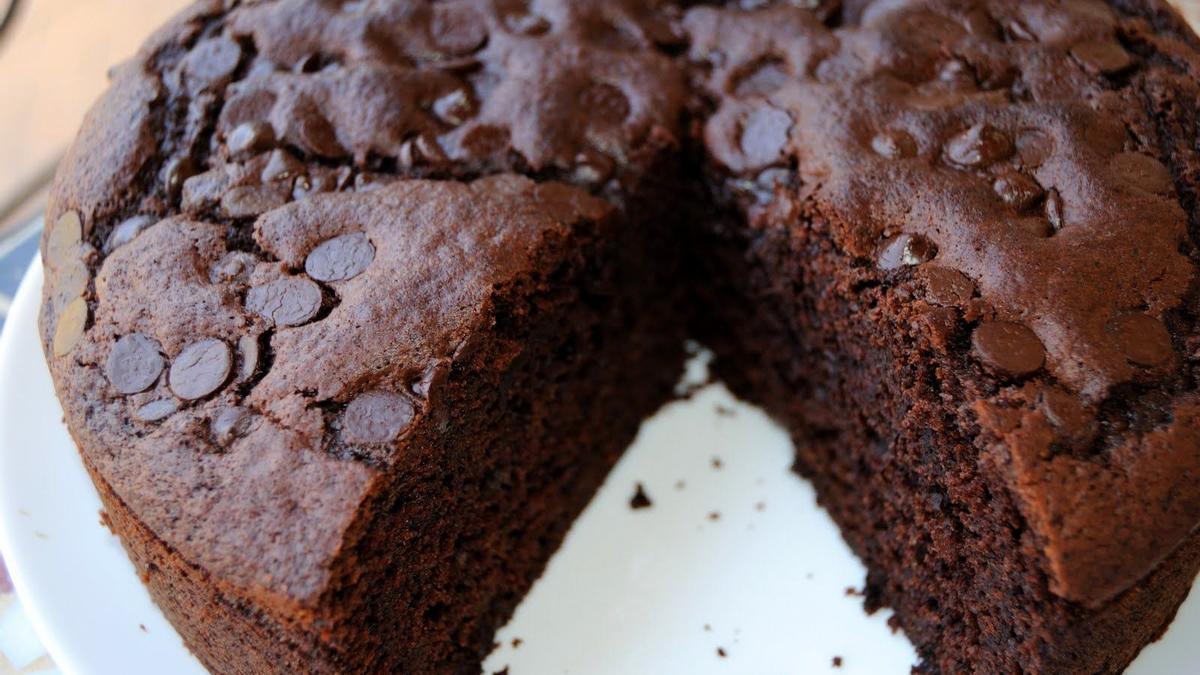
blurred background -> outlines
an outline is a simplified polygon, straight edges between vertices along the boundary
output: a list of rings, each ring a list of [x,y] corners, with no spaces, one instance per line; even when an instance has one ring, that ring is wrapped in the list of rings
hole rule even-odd
[[[0,173],[0,328],[22,275],[35,256],[40,225],[37,217],[43,207],[47,183],[86,111],[106,85],[106,73],[111,66],[130,56],[145,37],[191,0],[0,0],[0,157],[5,161]],[[14,595],[0,559],[0,675],[54,674],[58,672],[39,642]],[[1174,0],[1195,26],[1200,26],[1200,0]]]

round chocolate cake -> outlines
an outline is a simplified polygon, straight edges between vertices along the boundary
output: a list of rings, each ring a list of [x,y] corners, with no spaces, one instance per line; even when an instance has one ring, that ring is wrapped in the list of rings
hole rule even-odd
[[[868,569],[867,608],[889,606],[922,658],[921,673],[1117,673],[1167,627],[1200,565],[1200,39],[1160,0],[855,0],[683,2],[632,0],[202,0],[152,37],[135,58],[118,67],[59,170],[48,209],[41,334],[67,422],[116,531],[154,598],[201,661],[215,673],[476,673],[493,640],[645,418],[670,397],[690,337],[714,349],[717,372],[738,394],[766,408],[797,440],[796,463]]]

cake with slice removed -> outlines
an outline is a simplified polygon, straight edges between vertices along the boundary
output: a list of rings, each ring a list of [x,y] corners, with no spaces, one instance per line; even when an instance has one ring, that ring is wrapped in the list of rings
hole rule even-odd
[[[476,672],[493,639],[645,417],[669,397],[688,335],[714,348],[720,377],[786,426],[798,443],[796,463],[868,568],[867,607],[891,606],[929,673],[1117,673],[1166,627],[1200,567],[1200,394],[1196,394],[1200,40],[1161,2],[745,2],[679,3],[630,0],[198,2],[122,65],[61,166],[47,215],[42,337],[67,422],[117,531],[153,596],[203,663],[215,672]]]

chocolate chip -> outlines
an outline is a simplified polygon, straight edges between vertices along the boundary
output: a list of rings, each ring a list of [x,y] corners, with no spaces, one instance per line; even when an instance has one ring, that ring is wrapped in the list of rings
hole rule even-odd
[[[57,266],[78,256],[78,248],[82,240],[82,221],[77,211],[67,211],[56,220],[47,238],[45,255],[47,263],[52,266]]]
[[[227,253],[209,269],[209,281],[215,285],[230,284],[236,287],[243,287],[249,284],[251,274],[259,262],[258,258],[250,253],[242,251],[232,251]]]
[[[122,336],[112,347],[106,364],[106,371],[109,381],[118,393],[128,395],[145,391],[155,384],[165,367],[164,360],[160,352],[161,348],[158,342],[149,336],[139,333]]]
[[[526,11],[517,11],[504,14],[504,24],[511,32],[528,36],[541,36],[550,30],[551,26],[550,22],[542,16]]]
[[[265,150],[274,145],[276,139],[273,127],[268,123],[261,121],[248,121],[237,126],[230,132],[227,138],[227,145],[229,150],[233,155],[252,154]]]
[[[365,233],[358,232],[334,237],[320,244],[306,257],[305,270],[312,278],[325,282],[345,281],[361,275],[370,265],[375,257],[375,249]]]
[[[1145,154],[1133,152],[1118,153],[1110,160],[1109,167],[1114,178],[1122,184],[1146,192],[1156,194],[1168,194],[1173,190],[1174,182],[1171,172],[1162,162]]]
[[[615,162],[605,154],[591,150],[585,150],[577,155],[571,175],[571,183],[589,188],[594,188],[604,184],[612,177],[615,169]]]
[[[1110,74],[1119,72],[1129,67],[1132,63],[1132,59],[1128,52],[1113,40],[1095,40],[1077,44],[1071,48],[1070,53],[1083,68],[1092,74]]]
[[[304,165],[289,153],[283,150],[273,150],[270,155],[267,163],[262,172],[260,177],[262,181],[267,182],[283,181],[290,180],[304,172]]]
[[[998,176],[994,182],[993,187],[998,196],[1008,205],[1020,211],[1024,211],[1035,203],[1044,193],[1043,188],[1032,178],[1024,174],[1014,171],[1007,171]]]
[[[178,198],[186,181],[197,174],[197,169],[192,159],[186,156],[171,158],[165,165],[163,171],[163,178],[168,195],[173,199]]]
[[[249,289],[246,298],[246,308],[276,325],[285,327],[302,325],[314,319],[320,311],[322,302],[322,294],[319,286],[311,280],[303,277],[286,277]]]
[[[885,270],[892,270],[907,266],[915,266],[926,262],[936,257],[937,249],[935,244],[923,236],[904,233],[888,238],[880,248],[877,260],[879,268]]]
[[[434,8],[430,29],[434,43],[443,50],[452,55],[461,55],[471,53],[481,48],[487,40],[486,25],[474,9],[460,4],[436,4]]]
[[[624,123],[631,110],[630,102],[623,91],[610,83],[598,82],[589,86],[579,95],[578,104],[581,110],[586,111],[588,122],[594,126],[609,127],[615,127]]]
[[[1035,333],[1024,325],[1005,321],[992,321],[983,323],[975,329],[972,338],[973,347],[978,357],[986,364],[996,370],[1013,375],[1024,375],[1040,370],[1045,360],[1044,347]]]
[[[338,139],[335,129],[325,117],[313,111],[307,110],[298,113],[295,123],[295,134],[302,147],[307,151],[320,157],[328,159],[337,159],[345,156],[346,152]]]
[[[142,422],[149,423],[160,421],[170,416],[179,410],[179,406],[178,402],[172,399],[159,399],[147,403],[139,407],[134,411],[133,415],[135,419]]]
[[[469,91],[464,88],[458,88],[440,97],[433,103],[432,110],[437,117],[448,124],[455,126],[463,124],[475,114],[476,108],[474,101]]]
[[[739,97],[766,96],[776,91],[783,86],[789,76],[786,66],[781,59],[773,57],[757,61],[733,78],[733,93]]]
[[[206,338],[190,344],[177,356],[171,366],[168,377],[169,385],[174,394],[183,400],[195,400],[203,398],[219,390],[228,379],[232,369],[232,357],[230,347],[224,342],[218,339]]]
[[[507,128],[490,125],[477,125],[464,134],[460,142],[462,148],[477,158],[495,155],[503,151],[510,145],[510,135]]]
[[[1073,440],[1080,440],[1087,436],[1093,425],[1094,419],[1078,397],[1059,387],[1052,386],[1046,388],[1041,395],[1041,407],[1048,421],[1057,428],[1062,435]]]
[[[930,265],[923,268],[923,274],[925,278],[930,299],[935,304],[947,306],[961,306],[971,299],[975,291],[975,283],[965,275],[956,270],[938,265]]]
[[[403,396],[389,392],[375,391],[358,395],[347,407],[342,416],[342,436],[347,442],[355,444],[377,444],[386,443],[395,439],[410,425],[414,417],[414,409],[412,403]]]
[[[253,420],[252,414],[243,407],[231,406],[222,409],[211,421],[211,430],[214,438],[220,446],[226,446],[247,433]]]
[[[193,90],[208,88],[219,88],[228,83],[240,63],[242,51],[238,43],[226,37],[216,37],[199,42],[185,58],[185,69],[187,81]]]
[[[872,140],[872,148],[878,155],[890,159],[899,159],[916,155],[918,149],[915,140],[907,131],[891,129],[880,132]]]
[[[792,123],[790,115],[785,111],[772,107],[766,106],[753,111],[744,121],[740,138],[740,148],[751,164],[762,167],[779,161],[788,141]]]
[[[149,215],[137,215],[123,221],[116,226],[110,234],[104,246],[105,253],[109,253],[127,244],[137,237],[141,232],[157,222],[157,218]]]
[[[978,123],[950,139],[946,145],[946,156],[950,163],[963,168],[982,168],[1010,156],[1013,151],[1013,146],[1007,135],[998,129],[986,123]]]
[[[1056,189],[1051,189],[1046,196],[1044,206],[1044,213],[1047,221],[1054,232],[1061,230],[1064,225],[1064,206],[1061,197]]]
[[[1036,168],[1040,166],[1054,154],[1054,142],[1050,135],[1040,130],[1034,129],[1026,129],[1017,137],[1016,146],[1018,155],[1023,165],[1027,168]]]
[[[246,335],[239,338],[237,347],[239,358],[239,364],[236,379],[237,383],[244,383],[250,380],[257,371],[260,358],[260,344],[257,336]]]
[[[74,348],[83,334],[89,317],[89,309],[86,301],[81,297],[77,297],[67,305],[58,318],[52,345],[53,352],[56,357],[63,357],[70,353]]]
[[[1174,352],[1169,332],[1162,322],[1148,315],[1140,313],[1131,313],[1119,317],[1113,321],[1110,327],[1122,352],[1130,362],[1144,366],[1153,366],[1161,364],[1170,359]]]
[[[228,190],[221,198],[221,208],[226,215],[233,218],[257,217],[262,214],[285,205],[287,201],[283,194],[273,187],[261,186],[239,186]]]

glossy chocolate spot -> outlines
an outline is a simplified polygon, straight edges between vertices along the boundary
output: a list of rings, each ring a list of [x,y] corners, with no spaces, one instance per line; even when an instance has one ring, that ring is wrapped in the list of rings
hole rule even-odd
[[[197,169],[194,162],[189,156],[171,158],[165,165],[163,171],[163,179],[169,196],[173,199],[178,199],[186,181],[197,174]]]
[[[1073,440],[1079,440],[1087,436],[1094,426],[1094,418],[1083,404],[1079,397],[1056,386],[1050,386],[1043,391],[1041,397],[1041,407],[1048,420],[1063,436]]]
[[[437,117],[448,124],[454,126],[462,124],[472,117],[475,113],[476,108],[475,103],[469,91],[464,88],[458,88],[440,97],[433,103],[432,110]]]
[[[149,215],[138,215],[129,218],[118,224],[109,235],[104,247],[105,253],[109,253],[131,242],[143,231],[157,222],[157,218]]]
[[[64,308],[58,318],[52,345],[53,352],[56,357],[64,357],[72,351],[84,333],[89,316],[89,309],[86,301],[81,297],[77,297]]]
[[[1122,185],[1153,194],[1168,194],[1172,191],[1174,182],[1170,171],[1162,162],[1145,154],[1133,152],[1126,152],[1115,155],[1110,161],[1109,167],[1114,178]]]
[[[242,407],[232,406],[223,408],[211,421],[211,429],[213,437],[219,445],[226,446],[246,434],[249,430],[253,417],[249,411]]]
[[[111,384],[118,393],[126,395],[134,394],[147,390],[156,383],[166,364],[160,352],[161,348],[158,342],[149,336],[139,333],[122,336],[113,346],[106,363],[106,374]]]
[[[907,131],[892,129],[880,132],[872,140],[872,148],[876,154],[889,159],[897,159],[915,156],[918,150],[916,142]]]
[[[1128,52],[1113,40],[1095,40],[1078,44],[1072,47],[1070,51],[1073,58],[1087,71],[1094,74],[1112,74],[1127,69],[1132,63],[1132,59]]]
[[[766,105],[754,111],[744,120],[740,140],[740,146],[743,153],[750,162],[759,167],[768,165],[779,161],[788,141],[792,123],[790,115],[785,111]]]
[[[1046,357],[1043,344],[1033,331],[1023,325],[1005,321],[991,321],[982,324],[976,328],[972,336],[972,343],[976,354],[983,362],[994,370],[1013,375],[1024,375],[1040,370]]]
[[[318,245],[306,258],[305,269],[309,276],[322,282],[335,282],[349,280],[363,273],[373,261],[376,253],[375,249],[365,233],[357,232],[332,238]]]
[[[1003,173],[994,180],[993,187],[997,195],[1008,205],[1020,211],[1024,211],[1034,205],[1044,194],[1043,188],[1032,178],[1022,173],[1011,171]]]
[[[615,169],[615,164],[607,155],[591,150],[585,150],[576,156],[574,166],[571,173],[571,183],[590,189],[603,185],[612,177]]]
[[[1062,229],[1065,223],[1064,216],[1064,206],[1061,197],[1056,189],[1051,189],[1046,196],[1044,204],[1044,215],[1052,231],[1055,232]]]
[[[189,86],[194,90],[223,87],[231,79],[239,64],[242,56],[242,50],[238,43],[226,37],[217,37],[200,41],[185,57],[185,73]]]
[[[175,358],[171,366],[168,377],[169,386],[176,396],[184,400],[195,400],[203,398],[219,390],[228,379],[232,369],[232,355],[229,346],[221,340],[209,338],[200,340],[189,345]]]
[[[434,12],[430,27],[431,35],[436,45],[450,55],[461,55],[473,52],[482,47],[487,39],[486,27],[481,17],[472,8],[459,4],[439,4],[434,6]]]
[[[1155,366],[1168,361],[1174,353],[1170,335],[1165,325],[1157,319],[1143,313],[1134,313],[1121,316],[1112,322],[1111,329],[1121,350],[1129,361],[1135,364],[1145,366]]]
[[[303,148],[307,151],[320,157],[331,159],[341,158],[347,154],[339,141],[334,127],[321,115],[312,111],[299,111],[297,119],[294,124],[296,136]]]
[[[888,238],[880,248],[877,260],[879,268],[885,270],[894,270],[902,267],[919,265],[932,259],[936,256],[937,248],[935,244],[923,236],[904,233]]]
[[[946,156],[949,162],[959,167],[972,169],[985,167],[1011,155],[1013,151],[1013,145],[1006,134],[987,123],[979,123],[949,139],[945,148]]]
[[[134,411],[133,416],[136,420],[146,423],[158,422],[172,415],[179,410],[179,403],[173,399],[159,399],[147,403],[139,407]]]
[[[320,311],[322,303],[322,295],[320,287],[312,280],[302,277],[285,277],[250,289],[247,293],[246,304],[247,309],[259,315],[276,326],[285,327],[299,326],[313,320]]]
[[[415,411],[411,402],[404,396],[388,392],[375,391],[360,394],[348,405],[342,416],[341,432],[344,440],[353,444],[377,444],[386,443],[395,439],[404,431],[413,420]]]
[[[229,134],[227,140],[227,147],[232,155],[252,154],[263,151],[273,146],[276,140],[273,127],[268,123],[261,121],[248,121],[237,126]]]
[[[1035,129],[1026,129],[1019,134],[1016,141],[1016,149],[1021,162],[1025,167],[1030,169],[1039,167],[1053,155],[1055,146],[1054,141],[1048,133]]]
[[[734,76],[733,93],[739,97],[766,96],[778,90],[787,80],[789,75],[785,65],[781,59],[774,57],[757,61],[740,73]]]
[[[617,87],[609,83],[599,82],[587,87],[581,94],[579,100],[580,109],[587,113],[587,119],[592,126],[615,127],[624,123],[631,110],[630,102],[624,93]]]
[[[974,282],[964,274],[956,270],[938,265],[930,265],[923,268],[923,274],[925,279],[930,300],[936,304],[946,306],[962,306],[973,297],[976,287]]]

